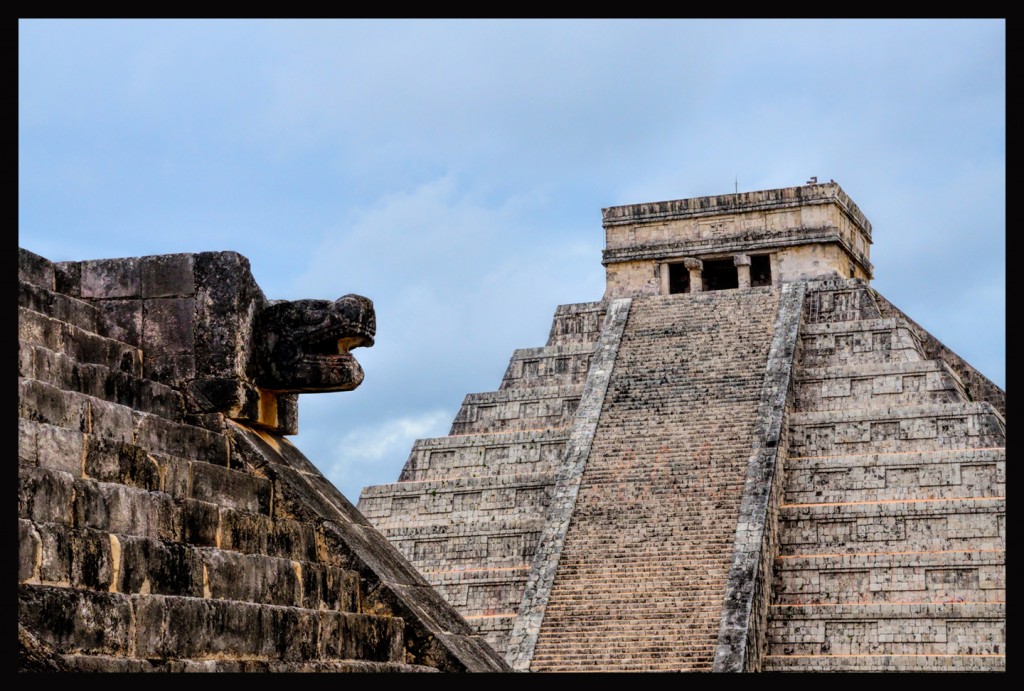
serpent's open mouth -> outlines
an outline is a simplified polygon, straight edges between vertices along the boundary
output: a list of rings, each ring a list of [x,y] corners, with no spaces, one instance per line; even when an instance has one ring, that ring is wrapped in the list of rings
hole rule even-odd
[[[266,308],[260,315],[261,330],[266,337],[265,348],[259,355],[258,382],[265,389],[282,392],[309,393],[352,390],[363,381],[363,369],[349,351],[359,347],[373,346],[376,328],[374,308],[371,300],[357,295],[346,295],[333,302],[324,300],[306,300],[278,303]]]

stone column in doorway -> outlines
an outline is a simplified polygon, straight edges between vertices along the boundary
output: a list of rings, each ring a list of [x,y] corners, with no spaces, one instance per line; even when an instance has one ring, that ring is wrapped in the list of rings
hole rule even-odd
[[[736,268],[737,272],[738,288],[742,289],[749,288],[751,284],[750,275],[750,268],[751,260],[748,254],[738,254],[733,256],[733,262]]]
[[[690,275],[690,292],[702,292],[703,288],[702,277],[702,272],[703,264],[701,260],[694,258],[686,258],[683,262],[685,266],[688,270]]]

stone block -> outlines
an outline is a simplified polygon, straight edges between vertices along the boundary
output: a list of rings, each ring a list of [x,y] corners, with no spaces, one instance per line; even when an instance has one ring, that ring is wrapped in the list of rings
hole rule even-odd
[[[97,592],[89,590],[31,585],[23,585],[19,586],[19,621],[44,642],[65,653],[114,654],[127,655],[131,648],[133,610],[128,597],[115,593]]]
[[[195,341],[194,330],[196,305],[194,298],[155,298],[144,300],[144,308],[142,338],[144,349],[148,357],[158,357],[193,354]]]
[[[211,597],[219,599],[249,601],[275,605],[298,606],[302,598],[302,588],[294,561],[259,555],[248,555],[230,551],[206,549],[202,551],[202,559],[206,572],[206,580]]]
[[[248,338],[256,311],[266,305],[266,300],[251,274],[248,260],[234,252],[205,252],[195,255],[194,270],[196,285],[196,314],[195,366],[197,375],[203,377],[243,377],[249,360],[251,344]]]
[[[75,297],[81,297],[81,262],[59,262],[54,264],[55,291],[64,294]]]
[[[358,612],[360,608],[360,589],[358,573],[325,564],[306,562],[292,562],[301,572],[302,606],[315,609],[326,609],[350,612]]]
[[[244,513],[224,508],[220,513],[220,541],[219,545],[222,549],[236,551],[249,554],[269,554],[276,556],[291,557],[279,553],[277,541],[273,551],[268,552],[267,536],[275,522],[265,515]],[[315,537],[312,546],[314,556],[316,553]],[[204,506],[211,506],[200,502],[190,502]]]
[[[62,391],[56,387],[36,380],[24,379],[18,382],[18,415],[23,418],[61,427],[87,432],[89,427],[88,420],[88,400],[85,396],[69,391]]]
[[[143,364],[143,374],[145,378],[175,386],[181,385],[196,376],[196,365],[195,357],[190,354],[177,354],[173,355],[147,357]]]
[[[81,480],[75,483],[74,513],[76,526],[105,530],[121,535],[133,535],[173,541],[180,539],[182,528],[181,512],[169,495],[161,492],[151,492],[118,484]]]
[[[36,254],[19,247],[18,266],[18,272],[19,280],[51,290],[54,288],[54,268],[52,262]]]
[[[41,557],[41,542],[39,534],[32,522],[24,519],[18,519],[18,578],[19,582],[38,578],[38,569]]]
[[[73,515],[72,510],[74,495],[74,479],[70,474],[46,469],[21,467],[18,476],[19,483],[18,506],[19,516],[37,523],[52,522],[71,524]]]
[[[142,347],[143,319],[143,301],[138,298],[104,300],[97,302],[102,335],[138,347]]]
[[[18,346],[18,376],[25,378],[36,378],[35,355],[35,347],[30,344],[19,339]]]
[[[121,554],[120,590],[127,594],[153,594],[198,597],[204,597],[204,585],[203,562],[197,550],[187,545],[134,536],[123,536],[119,538]]]
[[[101,439],[124,443],[132,443],[134,423],[132,408],[92,397],[88,399],[90,414],[90,432],[92,436]]]
[[[42,582],[103,591],[111,589],[119,565],[115,561],[109,536],[106,532],[86,529],[81,530],[55,524],[42,524],[38,527],[41,543],[41,555],[39,577]]]
[[[84,469],[87,477],[104,482],[113,482],[152,491],[161,489],[160,467],[157,462],[138,446],[120,441],[100,438],[89,438],[86,444]]]
[[[218,546],[221,542],[221,534],[227,536],[227,529],[222,534],[221,527],[222,514],[216,505],[193,500],[182,500],[177,503],[180,507],[181,525],[181,540],[185,543],[200,546]],[[231,543],[225,539],[224,549],[239,549],[238,541]],[[225,514],[230,512],[225,510]]]
[[[244,472],[204,463],[196,463],[191,466],[191,479],[190,496],[194,499],[216,504],[222,507],[250,513],[269,513],[271,497],[271,482],[265,478],[257,477]]]
[[[76,478],[81,476],[83,467],[85,435],[77,430],[45,424],[38,424],[37,442],[38,458],[38,467],[53,470],[66,472]]]
[[[38,465],[37,444],[37,432],[40,424],[28,419],[23,418],[19,418],[18,443],[18,451],[19,465],[23,466],[34,467]]]
[[[272,556],[303,561],[330,561],[319,554],[320,541],[312,524],[288,519],[278,518],[267,522],[265,554]]]
[[[354,659],[397,662],[404,659],[403,620],[392,617],[379,617],[363,614],[323,612],[319,615],[323,642],[322,656],[344,659]]]
[[[81,297],[99,299],[137,297],[141,296],[141,281],[138,258],[120,258],[116,259],[93,260],[81,262]]]
[[[183,297],[195,295],[196,289],[193,272],[194,254],[171,254],[142,257],[140,263],[142,294],[144,298],[175,297]]]
[[[64,389],[73,389],[75,384],[75,362],[66,355],[49,350],[41,346],[31,346],[35,367],[34,378],[41,382]]]
[[[229,442],[224,436],[196,426],[172,422],[154,415],[135,413],[135,443],[152,452],[169,454],[184,458],[192,458],[217,465],[228,466]]]

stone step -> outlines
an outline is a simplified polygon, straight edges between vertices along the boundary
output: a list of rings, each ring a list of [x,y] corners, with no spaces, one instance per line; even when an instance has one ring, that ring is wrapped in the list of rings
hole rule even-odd
[[[86,332],[100,334],[97,308],[88,302],[56,292],[49,288],[21,280],[19,284],[18,303],[20,307],[36,312],[53,319],[70,324]]]
[[[55,523],[36,523],[19,519],[19,582],[90,589],[128,594],[155,594],[243,601],[287,606],[355,612],[360,610],[359,574],[326,564],[224,550],[108,532],[91,528],[77,528]]]
[[[34,379],[66,391],[74,391],[170,419],[181,419],[185,413],[184,399],[180,392],[168,386],[99,364],[80,363],[70,356],[19,340],[19,376],[28,379]]]
[[[534,651],[532,670],[575,668],[567,660],[592,671],[612,671],[632,665],[651,665],[651,649],[667,669],[711,667],[721,616],[722,599],[732,557],[738,508],[751,448],[753,428],[779,295],[775,291],[718,293],[634,298],[569,524]],[[732,313],[747,315],[741,326],[730,319]],[[714,496],[709,490],[709,481],[715,481]]]
[[[130,407],[78,392],[67,391],[38,380],[19,378],[19,417],[81,432],[101,439],[137,445],[149,452],[164,453],[187,458],[193,457],[206,459],[213,464],[229,465],[230,444],[226,436],[204,428],[168,420],[160,416],[134,410]]]
[[[437,520],[447,521],[446,515],[453,519],[464,511],[487,512],[517,510],[537,511],[546,506],[555,478],[553,472],[507,475],[398,483],[364,488],[358,506],[359,510],[379,528],[389,526],[393,521],[428,520],[432,514]]]
[[[140,490],[165,492],[175,499],[192,499],[213,503],[225,508],[254,513],[268,514],[271,502],[272,486],[269,480],[238,469],[151,451],[140,445],[128,442],[99,438],[75,430],[21,418],[19,422],[19,467],[65,472],[75,480],[93,481],[117,484]]]
[[[312,525],[285,518],[273,518],[268,513],[266,486],[258,482],[252,484],[259,492],[242,492],[228,485],[218,485],[221,479],[240,480],[240,475],[220,477],[212,475],[200,480],[192,479],[191,497],[204,496],[219,503],[195,498],[175,497],[171,493],[88,479],[76,479],[70,472],[21,466],[19,470],[19,517],[39,524],[58,520],[67,528],[102,530],[123,536],[140,537],[201,547],[210,547],[308,562],[318,562],[316,529]],[[249,508],[257,508],[259,512],[230,508],[229,504]],[[195,463],[193,469],[204,467],[209,464]],[[235,497],[226,502],[222,497]]]
[[[857,655],[769,655],[765,657],[763,671],[768,672],[938,672],[942,673],[965,672],[1005,672],[1005,655],[927,655],[909,654],[883,655]]]
[[[1005,447],[989,449],[952,450],[887,454],[873,454],[787,459],[786,480],[783,502],[787,504],[975,497],[1005,495]]]
[[[576,343],[515,350],[503,377],[499,390],[514,389],[525,389],[554,386],[581,385],[585,382],[596,345],[595,343]]]
[[[599,339],[607,307],[604,301],[596,302],[561,305],[557,307],[553,319],[552,327],[547,342],[548,346],[578,343],[595,343]]]
[[[914,331],[903,320],[891,319],[872,319],[866,320],[811,324],[802,324],[800,334],[799,357],[803,367],[830,367],[877,362],[912,362],[925,360],[920,341]]]
[[[49,350],[69,356],[77,363],[102,365],[110,369],[138,377],[143,377],[143,361],[141,349],[115,339],[109,338],[23,307],[19,307],[19,340],[34,346],[41,346]]]
[[[197,660],[193,659],[149,660],[139,658],[96,655],[69,655],[61,656],[68,672],[84,672],[142,673],[146,672],[255,673],[412,673],[437,672],[437,668],[394,662],[379,662],[360,660],[346,660],[272,661],[248,659],[242,660],[227,660],[219,659]]]
[[[845,368],[808,368],[800,371],[800,377],[794,382],[795,408],[799,412],[905,406],[935,403],[955,403],[969,401],[962,383],[946,364],[939,361],[920,361],[922,362],[879,363],[872,367],[862,365]]]
[[[980,497],[972,499],[950,499],[839,504],[803,505],[783,505],[779,518],[779,552],[783,556],[845,552],[919,551],[960,549],[981,550],[1005,549],[1005,499],[1000,497]]]
[[[582,384],[574,385],[525,389],[508,389],[494,392],[467,394],[451,428],[450,435],[567,427],[571,424],[582,393]]]
[[[789,454],[796,457],[910,451],[925,451],[946,448],[989,448],[1005,445],[1005,422],[990,404],[983,402],[972,402],[832,411],[792,413],[789,417],[790,441]]]
[[[554,472],[560,463],[570,432],[569,427],[539,431],[533,430],[450,436],[417,440],[399,478],[399,484],[406,482],[484,477],[507,474],[538,473]]]
[[[775,604],[909,603],[970,602],[1005,602],[1005,551],[952,550],[935,552],[844,554],[776,559],[774,574],[774,590]]]
[[[1005,654],[1005,603],[952,603],[833,605],[783,605],[774,607],[767,634],[769,655],[852,654],[878,655],[883,654],[945,654],[950,655]]]
[[[21,583],[19,587],[19,620],[45,643],[57,648],[85,654],[143,658],[209,659],[237,657],[253,660],[301,662],[305,661],[359,659],[378,662],[400,662],[404,660],[403,620],[395,617],[193,597],[153,595],[133,595]]]

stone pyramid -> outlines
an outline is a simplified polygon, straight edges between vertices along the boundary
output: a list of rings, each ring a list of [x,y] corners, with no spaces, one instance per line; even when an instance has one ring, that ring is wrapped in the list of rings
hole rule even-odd
[[[538,671],[985,671],[1005,669],[1005,393],[871,288],[871,224],[837,184],[831,183],[604,209],[606,288],[602,301],[557,307],[547,345],[514,351],[498,391],[467,395],[447,437],[417,440],[396,483],[364,488],[358,508],[516,669]]]
[[[372,344],[375,321],[367,299],[349,295],[338,300],[268,301],[251,276],[247,259],[229,251],[54,263],[22,249],[19,266],[19,410],[18,573],[19,669],[33,671],[321,671],[336,672],[503,671],[509,667],[285,437],[296,432],[298,393],[352,389],[362,381],[362,370],[346,353],[351,346]]]

